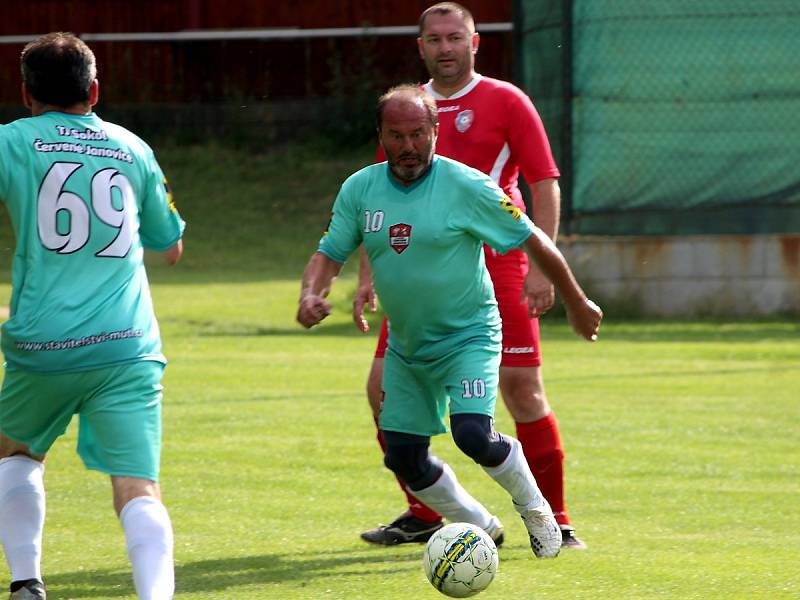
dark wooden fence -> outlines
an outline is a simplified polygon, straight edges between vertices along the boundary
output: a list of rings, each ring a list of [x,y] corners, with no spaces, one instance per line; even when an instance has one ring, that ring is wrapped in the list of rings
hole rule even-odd
[[[292,98],[317,98],[352,92],[353,86],[378,90],[402,81],[418,81],[427,78],[416,51],[415,34],[341,37],[299,37],[295,39],[199,40],[162,39],[143,41],[95,41],[90,34],[161,32],[212,32],[266,29],[301,32],[310,29],[369,27],[415,26],[419,13],[433,2],[413,1],[391,3],[368,0],[294,2],[254,0],[100,1],[78,0],[5,0],[0,30],[0,104],[16,104],[19,97],[18,57],[26,39],[54,30],[71,31],[85,36],[97,55],[104,104],[243,102]],[[505,78],[511,77],[512,37],[511,32],[491,32],[483,34],[478,66],[483,74]],[[511,22],[511,3],[482,0],[468,3],[479,24]]]

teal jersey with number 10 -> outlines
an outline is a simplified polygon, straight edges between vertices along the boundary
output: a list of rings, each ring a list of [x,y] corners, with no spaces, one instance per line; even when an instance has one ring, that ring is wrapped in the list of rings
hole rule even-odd
[[[366,167],[346,180],[335,202],[328,232],[320,242],[319,251],[340,264],[363,242],[371,264],[376,291],[390,322],[389,347],[408,361],[436,360],[469,344],[478,343],[499,352],[501,341],[501,323],[491,280],[484,263],[483,242],[503,253],[521,245],[533,232],[533,224],[489,177],[477,170],[436,154],[428,172],[409,186],[402,186],[391,173],[386,162]]]
[[[12,291],[9,320],[2,326],[2,347],[8,368],[44,372],[79,371],[144,360],[164,361],[143,260],[143,247],[161,252],[177,244],[185,226],[176,210],[163,174],[149,146],[128,130],[102,120],[94,114],[83,115],[49,112],[0,126],[0,200],[7,206],[16,238],[12,270]]]

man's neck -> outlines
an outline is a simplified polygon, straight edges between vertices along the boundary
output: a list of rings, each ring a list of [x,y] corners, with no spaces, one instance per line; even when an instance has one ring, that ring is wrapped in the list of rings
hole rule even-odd
[[[469,76],[454,83],[433,79],[431,79],[431,86],[436,93],[446,98],[455,95],[471,83],[477,75],[474,69],[469,75]]]
[[[48,112],[57,112],[76,115],[89,115],[92,111],[92,107],[87,103],[80,103],[67,107],[61,107],[49,104],[42,104],[35,101],[31,107],[32,116],[38,116]]]

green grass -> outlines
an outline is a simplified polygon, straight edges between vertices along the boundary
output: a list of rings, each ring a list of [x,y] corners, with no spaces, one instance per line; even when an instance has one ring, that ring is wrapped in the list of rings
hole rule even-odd
[[[206,277],[218,281],[220,276],[230,278],[277,276],[294,277],[313,251],[330,216],[330,210],[340,185],[348,175],[374,159],[375,146],[338,150],[322,145],[316,147],[288,145],[263,154],[252,153],[211,146],[174,147],[169,145],[161,149],[159,156],[173,188],[179,210],[189,225],[186,237],[187,250],[182,270],[195,278]]]
[[[375,549],[358,540],[359,531],[397,516],[403,501],[391,475],[383,467],[363,389],[376,337],[359,335],[348,319],[348,304],[355,282],[347,271],[334,290],[335,313],[320,327],[307,333],[293,323],[300,272],[326,219],[328,207],[343,176],[370,158],[368,148],[323,161],[294,148],[276,155],[250,156],[209,148],[167,149],[161,155],[188,223],[185,262],[170,271],[153,262],[153,291],[169,363],[165,378],[162,488],[176,531],[177,599],[440,599],[423,577],[420,545]],[[562,320],[543,319],[546,386],[560,422],[567,453],[568,501],[572,518],[590,550],[564,553],[554,561],[533,560],[523,527],[504,492],[442,436],[434,440],[433,451],[453,465],[463,483],[506,523],[507,534],[497,578],[482,599],[796,598],[800,589],[800,368],[800,325],[793,322],[605,322],[598,344],[581,343]],[[74,452],[74,426],[52,449],[47,468],[48,509],[43,564],[51,599],[134,599],[121,529],[112,511],[108,478],[84,470]],[[497,429],[514,432],[506,410],[498,409]]]
[[[484,598],[503,598],[581,598],[792,598],[800,585],[796,567],[800,552],[800,519],[796,508],[800,484],[798,325],[786,323],[702,324],[606,324],[602,341],[591,346],[572,337],[564,323],[545,323],[548,391],[559,415],[568,454],[568,498],[574,520],[591,550],[564,554],[555,561],[533,561],[522,528],[503,492],[457,452],[447,437],[435,439],[434,450],[453,465],[463,482],[508,525],[508,541],[501,551],[501,571]],[[358,539],[359,530],[394,516],[402,508],[400,495],[381,462],[362,389],[375,337],[351,332],[345,305],[353,281],[345,279],[337,293],[337,313],[320,329],[306,334],[292,324],[296,280],[214,284],[160,283],[154,288],[170,363],[166,377],[163,488],[175,524],[178,589],[180,598],[436,598],[420,570],[421,547],[371,548]],[[106,478],[83,470],[73,452],[73,430],[52,451],[48,466],[49,508],[44,565],[53,598],[132,598],[121,533],[112,514]],[[498,429],[513,431],[506,412],[498,410]]]

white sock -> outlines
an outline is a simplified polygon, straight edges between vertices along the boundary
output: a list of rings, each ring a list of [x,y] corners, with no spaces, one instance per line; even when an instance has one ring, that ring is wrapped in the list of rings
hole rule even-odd
[[[511,495],[514,505],[520,513],[528,509],[547,505],[549,510],[549,505],[542,495],[526,460],[520,442],[513,438],[509,438],[511,445],[511,450],[507,458],[498,467],[483,467],[486,473],[505,489]]]
[[[45,493],[43,481],[44,465],[26,456],[16,455],[0,460],[0,538],[9,567],[12,581],[16,581],[35,578],[41,580],[41,567],[42,537],[45,515]]]
[[[421,490],[411,490],[411,493],[428,506],[440,513],[451,522],[466,522],[484,528],[489,527],[492,520],[492,516],[483,505],[470,495],[459,483],[453,471],[447,464],[443,463],[443,473],[435,483]]]
[[[165,506],[158,499],[148,496],[139,496],[128,502],[123,508],[120,514],[120,521],[125,533],[129,558],[132,566],[134,582],[138,598],[142,600],[169,600],[174,595],[173,534],[171,523]]]

